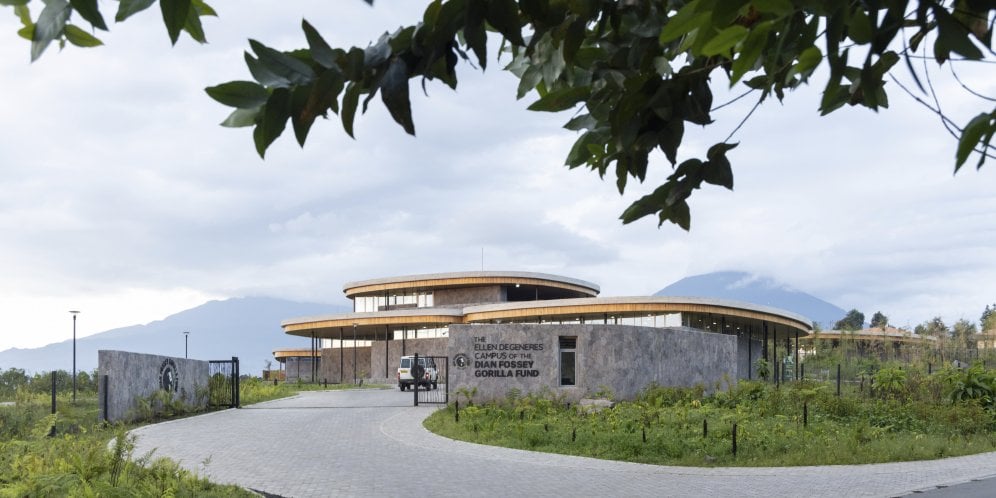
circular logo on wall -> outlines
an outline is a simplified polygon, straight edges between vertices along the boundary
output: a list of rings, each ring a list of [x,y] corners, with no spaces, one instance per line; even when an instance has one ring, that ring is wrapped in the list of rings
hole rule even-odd
[[[173,359],[168,358],[161,364],[159,375],[161,389],[165,390],[169,392],[174,392],[178,391],[179,385],[179,380],[178,369]]]
[[[457,367],[462,369],[467,367],[470,364],[469,359],[466,354],[459,354],[454,357],[454,363]]]

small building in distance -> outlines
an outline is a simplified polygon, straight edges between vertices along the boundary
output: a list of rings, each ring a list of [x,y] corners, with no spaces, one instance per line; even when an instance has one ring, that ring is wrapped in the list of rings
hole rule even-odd
[[[825,341],[825,345],[834,348],[838,348],[845,344],[852,344],[858,356],[874,356],[881,360],[904,358],[916,349],[934,348],[938,338],[930,336],[923,336],[909,330],[901,329],[891,326],[872,327],[854,331],[834,330],[819,331],[801,339],[805,349],[804,355],[812,354],[817,350],[817,341]]]
[[[318,375],[321,363],[320,352],[310,349],[296,348],[274,349],[273,355],[280,365],[280,373],[271,371],[269,380],[275,379],[290,382],[316,382],[322,380]]]

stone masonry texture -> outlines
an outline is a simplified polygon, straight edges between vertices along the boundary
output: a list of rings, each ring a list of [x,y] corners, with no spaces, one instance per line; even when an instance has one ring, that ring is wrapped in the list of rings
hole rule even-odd
[[[173,375],[177,382],[173,395],[174,399],[179,399],[188,405],[201,408],[206,407],[208,401],[207,390],[209,374],[209,363],[205,361],[120,351],[100,350],[98,354],[98,400],[104,400],[103,376],[108,375],[107,404],[106,415],[101,405],[101,416],[112,422],[119,421],[128,421],[134,418],[133,409],[138,398],[150,396],[162,389],[163,376]]]
[[[664,328],[606,325],[475,324],[450,326],[449,348],[451,393],[463,387],[476,387],[479,401],[505,397],[512,390],[527,393],[551,389],[569,399],[576,400],[607,389],[618,399],[632,398],[650,383],[672,386],[692,386],[701,384],[709,390],[726,382],[735,383],[738,376],[738,350],[736,337],[684,328]],[[576,386],[561,386],[560,337],[576,337],[575,361]],[[459,366],[458,356],[462,356],[464,367]]]

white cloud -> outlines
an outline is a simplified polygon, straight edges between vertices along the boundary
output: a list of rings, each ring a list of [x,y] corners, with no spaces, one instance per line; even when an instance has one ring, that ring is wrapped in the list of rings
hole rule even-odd
[[[603,182],[588,170],[567,171],[562,162],[576,135],[559,127],[570,115],[525,112],[532,97],[515,101],[515,82],[493,59],[485,73],[462,65],[458,92],[431,81],[425,98],[417,81],[411,91],[417,139],[405,135],[376,100],[356,124],[357,141],[345,136],[336,116],[315,124],[307,146],[299,149],[289,129],[261,161],[253,151],[250,131],[219,128],[227,109],[207,98],[203,87],[249,76],[241,57],[250,36],[282,50],[304,46],[299,20],[304,16],[334,45],[360,45],[421,15],[418,2],[299,2],[292,6],[256,0],[216,6],[223,17],[207,22],[208,46],[184,40],[172,49],[154,11],[113,27],[102,48],[51,50],[36,64],[28,64],[28,44],[15,36],[17,18],[0,15],[0,83],[9,97],[0,116],[0,226],[5,238],[0,248],[1,348],[35,346],[63,338],[68,308],[83,308],[81,334],[156,319],[214,297],[261,294],[324,302],[342,302],[342,282],[386,275],[479,269],[483,247],[486,269],[521,269],[565,274],[601,283],[604,295],[647,295],[684,276],[718,270],[741,270],[773,278],[847,308],[885,312],[896,324],[915,323],[937,316],[974,319],[994,297],[996,237],[990,214],[996,210],[994,166],[950,176],[955,142],[942,131],[936,119],[893,88],[891,109],[878,114],[849,108],[819,119],[816,109],[820,88],[808,88],[762,106],[735,138],[742,144],[730,154],[736,173],[736,192],[708,186],[694,195],[692,233],[646,219],[623,227],[617,217],[627,205],[655,188],[671,171],[659,154],[644,184],[631,183],[623,197],[616,192],[611,171]],[[699,155],[712,143],[724,139],[754,103],[748,98],[717,113],[717,124],[704,131],[690,127],[682,159]],[[964,122],[980,104],[945,86],[946,108]],[[981,92],[996,92],[993,78],[964,68],[962,78]]]

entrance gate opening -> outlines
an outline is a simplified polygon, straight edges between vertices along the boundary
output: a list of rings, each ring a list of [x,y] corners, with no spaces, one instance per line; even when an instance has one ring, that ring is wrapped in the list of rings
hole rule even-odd
[[[209,407],[214,408],[240,408],[239,389],[239,360],[236,356],[229,360],[209,360]]]
[[[435,366],[437,378],[435,383],[431,382],[423,385],[417,382],[413,385],[414,397],[414,406],[418,406],[421,404],[440,404],[444,405],[448,403],[448,390],[449,386],[448,377],[448,371],[449,357],[445,356],[424,356],[424,364]],[[420,356],[416,354],[414,364],[418,369],[420,364],[419,360]],[[421,377],[424,372],[413,372],[413,377],[417,378]]]

